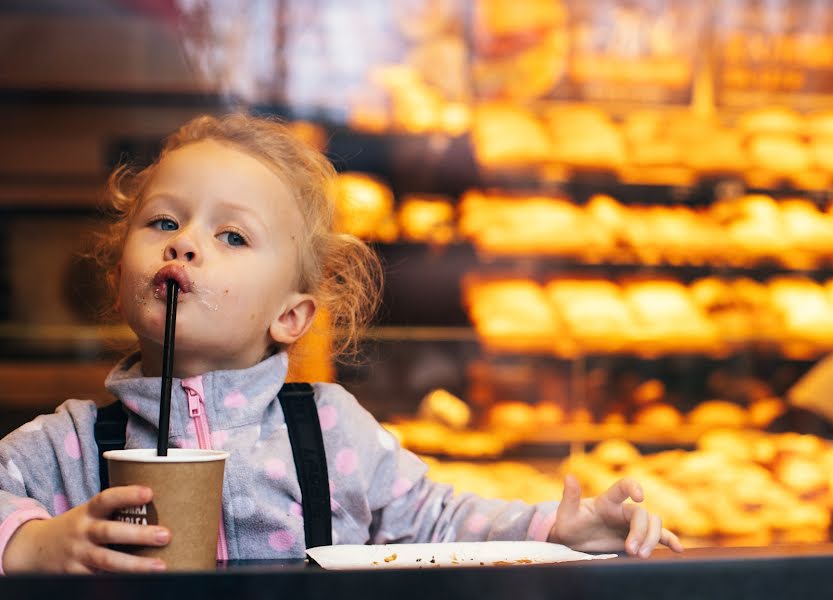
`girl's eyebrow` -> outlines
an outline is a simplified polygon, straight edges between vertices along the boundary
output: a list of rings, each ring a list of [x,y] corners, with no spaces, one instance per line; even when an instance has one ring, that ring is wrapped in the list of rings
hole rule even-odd
[[[146,196],[141,200],[140,208],[144,208],[152,203],[163,201],[171,201],[176,203],[180,200],[176,196],[168,193],[154,193],[154,194]]]
[[[233,212],[242,214],[245,217],[250,218],[265,232],[269,231],[266,224],[256,211],[246,205],[224,200],[219,202],[216,207]]]

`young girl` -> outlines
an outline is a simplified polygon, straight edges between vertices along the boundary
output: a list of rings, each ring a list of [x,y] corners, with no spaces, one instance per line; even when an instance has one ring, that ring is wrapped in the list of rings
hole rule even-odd
[[[330,188],[334,170],[324,157],[294,138],[283,125],[269,120],[235,114],[220,120],[206,116],[193,119],[168,139],[158,161],[134,176],[118,169],[110,179],[111,199],[118,218],[100,250],[115,297],[114,305],[138,337],[139,351],[116,364],[105,385],[128,409],[127,447],[155,448],[166,301],[165,280],[174,278],[180,286],[170,423],[170,447],[220,448],[228,452],[218,559],[261,559],[304,556],[300,492],[283,415],[276,397],[289,369],[287,349],[307,332],[317,309],[327,308],[335,325],[349,332],[345,343],[351,344],[377,302],[379,266],[370,250],[355,238],[334,232]],[[340,385],[320,383],[313,385],[330,472],[334,544],[537,539],[561,543],[583,551],[625,550],[631,554],[647,557],[659,542],[680,552],[678,537],[662,528],[660,519],[641,508],[642,492],[637,482],[622,480],[596,499],[582,499],[577,480],[568,476],[562,501],[535,505],[454,494],[451,488],[426,479],[426,466],[391,437]],[[100,490],[97,447],[92,429],[98,412],[92,401],[67,400],[52,415],[42,415],[0,440],[0,567],[7,573],[26,571],[92,572],[164,570],[163,562],[116,551],[111,545],[166,545],[171,535],[164,527],[136,525],[107,520],[116,509],[148,503],[153,491],[137,485]]]

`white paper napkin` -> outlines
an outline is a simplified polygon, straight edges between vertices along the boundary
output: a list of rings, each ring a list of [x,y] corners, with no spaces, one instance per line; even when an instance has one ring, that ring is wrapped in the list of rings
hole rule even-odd
[[[496,541],[492,542],[467,542],[367,545],[345,545],[325,546],[308,549],[306,554],[325,569],[432,568],[436,567],[489,566],[539,564],[614,558],[616,554],[593,555],[573,550],[565,546],[544,542],[527,542]]]

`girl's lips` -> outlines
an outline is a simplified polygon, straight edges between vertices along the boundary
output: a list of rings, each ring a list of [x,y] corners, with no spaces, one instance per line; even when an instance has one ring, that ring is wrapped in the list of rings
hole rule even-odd
[[[186,293],[190,292],[192,287],[192,283],[184,267],[172,264],[162,268],[157,272],[152,281],[153,284],[157,290],[163,293],[167,293],[167,287],[166,282],[171,279],[177,282],[181,292]]]

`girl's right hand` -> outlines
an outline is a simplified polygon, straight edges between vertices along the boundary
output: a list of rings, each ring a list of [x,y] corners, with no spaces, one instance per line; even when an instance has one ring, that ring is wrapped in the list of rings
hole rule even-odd
[[[87,502],[51,519],[29,521],[20,526],[10,540],[3,555],[3,566],[6,573],[34,571],[87,574],[102,571],[140,572],[165,570],[165,562],[154,558],[135,556],[109,548],[109,544],[156,546],[165,546],[170,540],[170,531],[163,527],[132,524],[108,520],[117,509],[144,505],[152,499],[152,489],[141,486],[124,486],[106,489]]]

